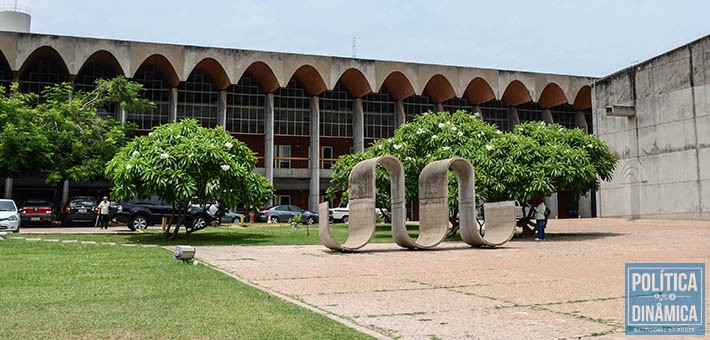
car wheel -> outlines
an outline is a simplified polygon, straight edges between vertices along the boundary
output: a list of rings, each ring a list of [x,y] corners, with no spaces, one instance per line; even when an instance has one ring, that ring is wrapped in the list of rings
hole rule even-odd
[[[198,216],[193,219],[191,224],[193,230],[197,230],[205,228],[207,225],[207,219],[203,216]]]
[[[269,219],[271,223],[278,223],[280,222],[278,216],[271,216]]]
[[[240,220],[236,217],[234,217],[231,221],[231,223],[236,223]]]
[[[348,223],[349,219],[349,216],[345,216],[341,219],[342,221],[342,223]]]
[[[128,224],[128,228],[133,231],[146,229],[148,225],[148,220],[145,216],[141,215],[137,215],[135,216],[129,220]]]
[[[316,223],[316,221],[315,217],[311,216],[312,217],[308,217],[305,221],[306,224],[312,224]]]
[[[14,233],[19,233],[20,231],[20,227],[19,227],[12,232]]]

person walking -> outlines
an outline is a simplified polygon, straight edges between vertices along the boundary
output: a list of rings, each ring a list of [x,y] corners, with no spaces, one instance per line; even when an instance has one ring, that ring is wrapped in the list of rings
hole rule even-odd
[[[546,211],[546,206],[544,202],[544,198],[540,197],[537,200],[538,204],[535,208],[536,227],[537,231],[537,236],[534,241],[541,241],[545,239],[545,235],[546,219],[545,215]]]
[[[109,211],[110,203],[107,196],[104,196],[102,200],[98,205],[99,223],[99,227],[102,229],[108,229],[109,215]]]

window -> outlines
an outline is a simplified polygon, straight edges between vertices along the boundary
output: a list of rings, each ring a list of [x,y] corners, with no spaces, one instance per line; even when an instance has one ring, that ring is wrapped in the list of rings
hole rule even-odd
[[[274,156],[274,168],[291,168],[291,145],[275,145]]]
[[[321,168],[324,169],[331,169],[332,165],[333,165],[334,161],[333,147],[329,146],[325,146],[321,147]]]
[[[265,105],[265,96],[255,79],[245,74],[236,85],[232,85],[227,91],[227,99],[226,126],[227,130],[233,133],[248,134],[264,134]]]
[[[20,79],[20,92],[27,93],[35,93],[40,95],[44,88],[65,81],[62,69],[61,62],[53,59],[40,59],[29,66]],[[37,98],[33,104],[38,104],[44,101],[42,98]]]
[[[517,107],[518,117],[521,123],[525,122],[538,121],[543,121],[542,110],[538,110],[537,104],[531,102],[531,103],[522,104]]]
[[[141,113],[127,112],[126,120],[138,124],[138,130],[146,131],[150,130],[154,127],[168,122],[171,109],[170,105],[171,95],[172,91],[165,77],[155,65],[151,64],[147,64],[140,67],[132,80],[143,85],[143,89],[141,93],[142,98],[149,100],[155,103],[155,108],[147,110]]]
[[[468,102],[465,98],[452,98],[443,103],[444,111],[451,113],[453,113],[459,110],[463,110],[470,113],[474,113],[474,108]]]
[[[431,103],[429,97],[425,96],[419,96],[415,95],[404,99],[405,118],[407,122],[411,122],[415,116],[428,111],[434,111],[435,105]]]
[[[275,109],[274,116],[274,135],[304,136],[310,136],[310,127],[309,123],[310,117],[310,97],[306,95],[305,91],[295,80],[291,80],[286,88],[282,88],[274,92],[274,105]]]
[[[219,108],[219,93],[213,86],[210,76],[204,71],[197,69],[190,76],[187,81],[181,84],[178,88],[178,105],[177,120],[179,121],[185,118],[194,118],[203,126],[209,128],[215,128],[218,124]]]
[[[371,93],[363,98],[364,124],[364,138],[380,139],[392,137],[395,129],[395,103],[387,93]]]
[[[114,78],[117,74],[110,65],[99,61],[96,61],[85,66],[76,77],[74,83],[74,89],[78,91],[89,92],[95,90],[95,81],[98,79],[109,79]],[[118,102],[109,102],[98,108],[97,113],[101,116],[109,116],[118,119],[120,118],[120,106]]]
[[[347,91],[338,83],[332,91],[327,91],[322,94],[320,98],[320,135],[328,137],[352,137],[353,119],[354,104]]]
[[[276,202],[274,203],[277,205],[290,205],[291,201],[291,199],[290,195],[277,195],[275,199]]]
[[[481,107],[481,113],[485,122],[496,125],[500,131],[508,131],[510,130],[509,126],[508,109],[503,107],[501,102],[497,100],[493,100],[483,104]]]

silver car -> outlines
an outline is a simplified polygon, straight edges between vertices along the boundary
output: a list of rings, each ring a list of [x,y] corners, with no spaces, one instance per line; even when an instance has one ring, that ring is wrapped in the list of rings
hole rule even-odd
[[[20,214],[16,205],[14,201],[9,199],[0,199],[0,231],[6,231],[19,232],[20,228]]]

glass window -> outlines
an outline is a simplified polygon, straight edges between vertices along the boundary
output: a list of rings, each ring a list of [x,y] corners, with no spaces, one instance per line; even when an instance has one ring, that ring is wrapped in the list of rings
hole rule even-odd
[[[274,168],[291,168],[291,145],[274,145]]]
[[[304,136],[310,136],[310,128],[309,124],[310,116],[310,97],[306,95],[305,91],[296,81],[292,79],[286,88],[282,88],[274,92],[274,105],[275,109],[274,124],[274,135]]]
[[[60,83],[66,81],[63,70],[62,71],[61,61],[51,58],[41,58],[30,65],[20,78],[20,92],[27,93],[34,93],[40,95],[45,87]],[[39,104],[45,100],[39,97],[33,104]]]
[[[380,139],[392,137],[395,129],[395,108],[396,104],[387,93],[371,93],[363,98],[364,124],[364,138]]]
[[[511,129],[509,127],[508,108],[503,107],[501,102],[497,100],[493,100],[488,102],[481,105],[481,113],[483,118],[485,122],[496,125],[500,131],[508,131]]]
[[[257,81],[249,75],[244,75],[236,85],[232,85],[227,91],[227,101],[226,124],[227,130],[233,133],[248,134],[264,134],[265,106],[265,102],[266,98]]]
[[[431,103],[429,97],[423,96],[414,95],[407,98],[403,100],[405,113],[405,118],[407,122],[411,122],[415,116],[428,111],[435,111],[435,104]]]
[[[76,77],[74,83],[74,89],[78,91],[89,92],[95,90],[95,81],[98,79],[112,79],[118,75],[112,66],[100,61],[96,61],[84,66],[81,71]],[[109,116],[118,119],[120,118],[120,105],[116,102],[110,102],[97,109],[97,113],[102,116]]]
[[[194,118],[203,126],[209,128],[213,128],[218,125],[219,109],[219,91],[215,89],[210,76],[202,70],[196,69],[192,73],[186,82],[181,83],[178,89],[178,105],[177,120],[179,121],[185,118]]]
[[[154,64],[145,64],[140,67],[132,80],[143,85],[143,89],[141,93],[142,97],[155,103],[155,108],[147,110],[141,113],[127,112],[126,120],[138,124],[138,130],[144,131],[148,131],[155,127],[168,122],[169,118],[171,93],[171,88],[162,72]]]
[[[451,113],[455,112],[459,110],[463,110],[470,113],[473,113],[474,109],[465,98],[453,98],[443,103],[444,111]]]
[[[333,165],[334,161],[333,147],[329,146],[325,146],[321,147],[322,152],[321,153],[321,159],[322,169],[331,169],[332,165]]]
[[[347,91],[338,83],[333,90],[324,92],[320,97],[320,135],[328,137],[352,137],[353,118],[354,104]]]

